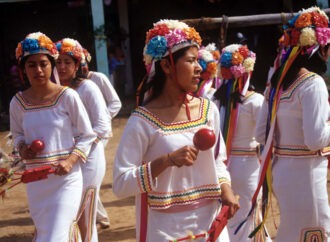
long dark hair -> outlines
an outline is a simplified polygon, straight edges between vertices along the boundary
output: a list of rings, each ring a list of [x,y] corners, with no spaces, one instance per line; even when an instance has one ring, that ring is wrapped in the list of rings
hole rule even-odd
[[[320,49],[319,48],[311,57],[307,54],[299,54],[293,62],[291,66],[284,77],[282,83],[283,87],[283,91],[289,88],[291,84],[295,81],[298,73],[301,68],[305,68],[310,71],[318,74],[322,76],[324,75],[327,70],[327,64],[322,58],[319,53]],[[276,70],[273,75],[271,79],[271,85],[272,87],[276,87],[278,83],[281,73],[282,66]],[[329,44],[324,47],[323,47],[325,51],[328,51],[329,45]]]
[[[159,97],[162,92],[165,85],[166,76],[161,67],[160,62],[161,61],[157,61],[155,64],[155,73],[148,83],[147,82],[148,76],[146,75],[143,80],[143,84],[142,85],[141,90],[139,90],[137,94],[138,98],[137,103],[138,105],[143,106],[145,105],[156,98]],[[172,54],[174,64],[176,63],[178,59],[185,55],[186,51],[192,47],[188,46],[177,51]],[[152,90],[151,96],[144,103],[144,96],[147,91]],[[171,64],[170,59],[170,58],[171,57],[167,56],[162,59],[167,59]]]

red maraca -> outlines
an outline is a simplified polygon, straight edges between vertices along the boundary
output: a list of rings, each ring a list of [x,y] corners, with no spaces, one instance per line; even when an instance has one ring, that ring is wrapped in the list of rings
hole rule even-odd
[[[36,152],[36,153],[41,151],[43,150],[45,146],[43,141],[38,139],[36,140],[34,140],[31,144],[29,148],[34,152]]]
[[[204,151],[211,148],[215,143],[216,141],[216,137],[214,131],[208,128],[202,128],[195,133],[193,140],[193,142],[196,148],[200,150]]]

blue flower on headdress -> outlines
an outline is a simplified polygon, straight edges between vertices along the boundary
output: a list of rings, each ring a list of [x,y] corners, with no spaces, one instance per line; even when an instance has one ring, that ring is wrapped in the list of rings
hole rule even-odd
[[[61,50],[62,44],[61,42],[57,42],[56,45],[57,50]]]
[[[167,40],[162,36],[154,36],[149,42],[147,46],[146,53],[154,58],[159,60],[160,59],[164,56],[167,50]]]
[[[224,53],[223,53],[220,59],[221,66],[225,67],[229,67],[233,64],[231,64],[232,57],[232,53],[230,52],[226,52]]]
[[[202,67],[202,71],[205,71],[207,69],[207,65],[206,61],[202,60],[204,59],[199,59],[198,61],[201,67]]]
[[[293,19],[288,20],[288,23],[289,27],[294,27],[295,23],[297,19],[300,15],[301,14],[297,14],[297,15],[292,18]]]
[[[33,39],[25,39],[22,44],[22,46],[23,50],[31,53],[37,52],[40,48],[38,41],[39,40]]]

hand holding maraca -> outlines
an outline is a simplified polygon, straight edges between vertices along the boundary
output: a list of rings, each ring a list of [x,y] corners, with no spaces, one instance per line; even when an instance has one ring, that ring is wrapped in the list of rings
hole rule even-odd
[[[216,137],[214,131],[208,128],[202,128],[196,132],[193,138],[193,142],[196,148],[203,151],[207,150],[211,148],[212,148],[216,141]]]
[[[38,139],[36,140],[35,140],[29,145],[25,144],[24,142],[20,143],[18,147],[18,151],[20,155],[23,159],[31,159],[35,157],[37,153],[43,150],[44,148],[44,142]]]

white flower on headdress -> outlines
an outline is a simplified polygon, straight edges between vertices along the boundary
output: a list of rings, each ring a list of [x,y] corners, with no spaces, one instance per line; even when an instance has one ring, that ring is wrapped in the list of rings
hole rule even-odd
[[[69,38],[65,38],[64,40],[63,38],[63,43],[64,45],[75,46],[76,45],[76,41],[73,39]]]
[[[214,51],[218,50],[217,49],[215,45],[215,43],[212,43],[208,44],[205,48],[205,50],[207,50],[211,52]]]
[[[306,27],[301,30],[301,33],[299,37],[299,42],[301,46],[311,46],[317,44],[316,34],[315,33],[314,29],[310,28],[311,27]]]
[[[303,9],[300,11],[298,12],[301,13],[308,13],[317,12],[322,15],[327,19],[328,19],[327,13],[326,15],[325,12],[320,9],[319,7],[315,6],[313,7],[311,7],[307,9]]]
[[[245,59],[243,63],[243,67],[244,66],[246,72],[252,72],[254,69],[255,59],[250,57],[249,57]]]
[[[32,39],[39,39],[40,36],[43,35],[41,32],[34,32],[36,33],[32,33],[27,36],[27,38]]]
[[[186,23],[178,21],[179,20],[173,20],[163,19],[165,20],[161,20],[155,24],[153,25],[162,24],[166,24],[169,29],[180,29],[189,28],[189,27]]]
[[[237,44],[234,44],[230,45],[224,48],[225,51],[228,52],[234,53],[235,52],[239,50],[237,49],[239,49],[241,45]]]
[[[213,56],[211,52],[205,49],[201,49],[199,52],[199,55],[200,53],[202,59],[206,62],[214,61],[214,60]]]

